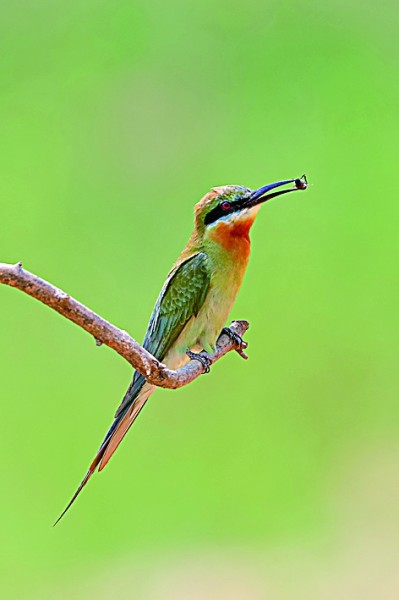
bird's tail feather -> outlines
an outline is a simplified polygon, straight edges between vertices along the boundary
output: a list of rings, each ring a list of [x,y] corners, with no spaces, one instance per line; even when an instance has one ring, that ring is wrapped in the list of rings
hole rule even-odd
[[[147,400],[156,387],[149,384],[144,384],[136,397],[128,407],[116,417],[103,441],[86,474],[72,498],[64,510],[55,522],[54,526],[59,522],[72,505],[97,468],[100,471],[105,467],[121,442],[127,432],[137,417]]]
[[[100,462],[98,470],[101,471],[107,464],[138,415],[151,394],[153,393],[155,386],[148,384],[146,384],[140,394],[135,401],[124,414],[118,417],[119,422],[117,426],[108,441]]]

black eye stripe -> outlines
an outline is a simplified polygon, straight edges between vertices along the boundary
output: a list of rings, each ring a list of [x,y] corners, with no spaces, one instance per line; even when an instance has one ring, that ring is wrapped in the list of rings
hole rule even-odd
[[[208,225],[216,221],[220,218],[226,215],[237,211],[241,209],[241,202],[236,202],[232,203],[228,201],[224,201],[220,203],[206,215],[204,222],[205,225]],[[228,203],[230,205],[228,209],[224,208],[223,209],[223,205]]]

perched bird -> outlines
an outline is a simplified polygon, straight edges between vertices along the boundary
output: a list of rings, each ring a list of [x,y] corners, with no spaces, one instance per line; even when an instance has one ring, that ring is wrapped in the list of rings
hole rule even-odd
[[[264,186],[254,191],[241,186],[231,185],[214,188],[195,205],[195,221],[194,230],[187,244],[169,273],[157,300],[151,316],[143,344],[144,348],[171,369],[176,369],[192,358],[204,359],[196,354],[202,350],[212,352],[227,319],[242,282],[249,258],[250,248],[249,231],[262,204],[274,197],[307,187],[306,175],[301,178],[281,181]],[[55,524],[59,521],[73,503],[97,467],[100,472],[105,467],[155,388],[137,371],[115,415],[114,420],[86,474],[72,499]],[[291,183],[293,187],[277,191],[272,190]]]

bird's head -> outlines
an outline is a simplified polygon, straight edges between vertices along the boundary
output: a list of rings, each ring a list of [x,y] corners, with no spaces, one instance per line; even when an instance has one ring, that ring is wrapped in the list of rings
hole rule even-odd
[[[195,216],[197,232],[203,235],[210,234],[214,236],[219,228],[225,233],[230,232],[236,235],[247,235],[261,204],[280,195],[307,188],[307,181],[305,175],[300,178],[281,181],[264,186],[256,190],[251,190],[243,186],[229,185],[214,188],[195,205]],[[282,190],[272,191],[292,183],[294,186]]]

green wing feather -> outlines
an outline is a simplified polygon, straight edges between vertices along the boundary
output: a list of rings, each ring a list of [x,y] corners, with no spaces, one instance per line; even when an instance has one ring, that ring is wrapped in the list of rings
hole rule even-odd
[[[200,252],[178,266],[169,278],[165,287],[161,292],[153,311],[143,345],[146,349],[161,361],[172,346],[191,317],[197,315],[203,304],[207,294],[210,282],[210,272],[208,258],[206,252]]]
[[[169,350],[172,346],[191,317],[196,316],[204,303],[209,287],[211,278],[208,255],[204,252],[200,252],[176,267],[169,277],[158,298],[151,316],[144,341],[143,347],[158,359],[162,361]],[[145,378],[136,371],[132,382],[114,417],[118,418],[127,407],[131,405],[145,382]]]

